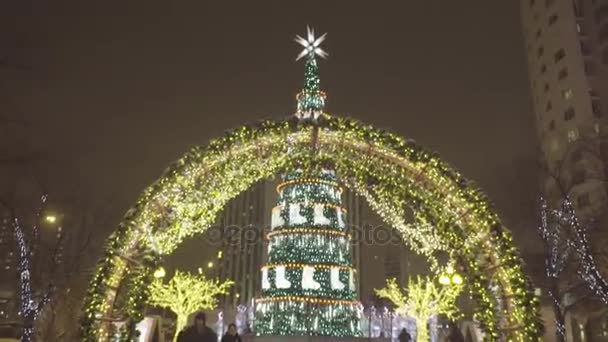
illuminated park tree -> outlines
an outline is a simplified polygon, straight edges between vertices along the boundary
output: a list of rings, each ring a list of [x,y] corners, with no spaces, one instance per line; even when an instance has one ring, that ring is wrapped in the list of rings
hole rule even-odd
[[[174,312],[177,316],[176,335],[186,326],[188,316],[192,313],[198,310],[210,310],[215,308],[218,301],[216,296],[227,293],[229,288],[233,285],[233,281],[229,280],[222,282],[216,279],[207,279],[204,275],[200,274],[196,275],[177,271],[171,280],[165,285],[162,280],[163,271],[159,272],[157,270],[156,277],[152,284],[148,301],[150,305],[167,308]]]
[[[257,301],[255,329],[257,335],[283,335],[360,336],[360,329],[356,293],[349,238],[345,231],[345,210],[342,206],[342,189],[338,182],[338,177],[331,164],[318,161],[288,172],[281,177],[283,181],[277,188],[279,195],[277,206],[272,211],[271,230],[269,234],[268,263],[262,270],[262,297]],[[325,53],[317,47],[326,35],[315,40],[313,32],[309,29],[307,41],[303,37],[296,40],[306,47],[299,58],[307,56],[305,88],[298,96],[298,117],[302,120],[315,120],[323,109],[324,96],[319,87],[318,70],[314,54],[324,57]]]
[[[422,342],[430,340],[427,325],[428,320],[433,317],[441,314],[451,319],[455,319],[459,311],[456,305],[456,300],[462,290],[462,278],[455,273],[452,277],[453,281],[442,281],[446,279],[446,275],[442,275],[438,280],[430,277],[417,277],[415,280],[409,279],[407,288],[403,290],[399,287],[395,279],[389,279],[385,288],[375,290],[377,295],[382,298],[386,298],[395,304],[399,313],[403,315],[407,314],[413,317],[416,321],[416,332],[417,340]]]

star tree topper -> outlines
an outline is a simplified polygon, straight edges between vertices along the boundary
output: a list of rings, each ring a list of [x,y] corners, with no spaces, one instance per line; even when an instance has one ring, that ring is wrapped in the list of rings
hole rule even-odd
[[[295,41],[304,47],[304,48],[298,56],[297,55],[296,62],[305,56],[308,56],[312,58],[316,55],[320,56],[322,58],[327,58],[328,54],[327,52],[320,48],[320,44],[325,40],[327,33],[325,33],[319,37],[315,38],[314,30],[307,26],[307,40],[299,35],[296,35]]]
[[[295,115],[301,120],[316,120],[323,111],[325,102],[325,95],[320,89],[320,81],[318,73],[318,68],[315,57],[318,56],[325,59],[328,55],[320,46],[325,39],[327,32],[319,37],[315,37],[314,30],[307,26],[307,38],[296,35],[295,41],[304,47],[304,48],[297,57],[296,61],[306,57],[305,76],[305,84],[303,90],[297,95],[297,111]]]

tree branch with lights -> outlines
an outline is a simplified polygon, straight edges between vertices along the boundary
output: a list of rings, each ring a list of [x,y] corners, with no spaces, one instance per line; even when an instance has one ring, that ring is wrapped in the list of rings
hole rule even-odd
[[[389,279],[385,288],[374,290],[379,297],[388,299],[395,304],[398,313],[404,316],[409,315],[415,318],[417,330],[416,334],[418,341],[429,341],[429,334],[427,324],[428,320],[433,317],[441,314],[451,319],[456,319],[459,311],[456,305],[456,300],[463,288],[462,283],[462,279],[459,275],[441,275],[439,279],[428,277],[419,277],[409,280],[407,287],[402,290],[398,285],[395,279]],[[451,278],[446,281],[447,277]]]
[[[174,275],[166,285],[161,278],[165,272],[155,273],[156,278],[153,282],[150,288],[150,295],[148,301],[150,305],[162,307],[169,309],[177,315],[176,338],[178,333],[186,326],[187,320],[189,315],[197,310],[210,310],[215,308],[218,302],[217,296],[223,294],[227,294],[229,289],[235,282],[229,280],[221,282],[217,279],[208,279],[202,274],[197,275],[184,272],[176,271]]]
[[[49,303],[56,289],[56,285],[53,279],[42,283],[37,286],[34,278],[37,271],[35,265],[39,251],[40,243],[40,224],[42,220],[42,216],[47,204],[47,195],[43,194],[40,198],[32,218],[28,220],[22,218],[14,207],[5,202],[0,202],[2,208],[8,212],[8,217],[2,229],[11,229],[18,252],[17,279],[19,289],[18,300],[23,326],[22,341],[28,342],[33,340],[35,324],[45,306]],[[50,273],[53,274],[57,266],[61,262],[64,236],[59,227],[55,242],[50,255]],[[49,223],[54,223],[55,218],[51,216],[46,218]],[[27,221],[32,221],[28,226]]]
[[[564,299],[566,294],[571,291],[574,286],[565,284],[572,279],[565,279],[567,272],[563,270],[572,266],[575,270],[580,285],[585,286],[605,304],[608,304],[608,283],[604,275],[600,271],[602,262],[595,258],[607,255],[601,250],[593,250],[591,242],[587,238],[597,213],[584,214],[585,220],[581,222],[582,216],[576,210],[571,198],[575,188],[582,182],[595,182],[599,184],[605,184],[605,176],[603,171],[601,155],[599,151],[599,145],[607,137],[598,135],[597,132],[587,132],[568,146],[561,159],[550,164],[547,162],[542,165],[542,171],[551,182],[555,194],[552,208],[541,198],[540,219],[538,230],[545,247],[545,268],[548,281],[547,291],[552,302],[557,328],[556,334],[558,341],[564,341],[566,333],[565,328],[565,316],[567,312],[575,303],[565,304]],[[577,163],[584,157],[591,166],[585,166],[583,170]]]

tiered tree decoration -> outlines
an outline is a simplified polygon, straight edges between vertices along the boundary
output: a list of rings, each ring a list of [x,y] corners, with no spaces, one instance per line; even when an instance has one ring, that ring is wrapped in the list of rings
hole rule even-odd
[[[262,268],[262,298],[258,299],[255,329],[257,335],[307,335],[347,337],[360,335],[359,313],[352,262],[349,237],[345,231],[345,210],[342,206],[342,191],[335,171],[329,163],[317,162],[286,173],[282,177],[283,182],[276,188],[279,194],[278,205],[272,210],[271,229],[269,235],[268,264]],[[326,56],[319,46],[325,35],[315,40],[313,31],[308,29],[308,40],[300,37],[296,39],[306,48],[297,59],[307,55],[305,88],[298,96],[298,107],[296,115],[302,120],[315,120],[323,111],[324,95],[319,88],[318,70],[315,55]]]
[[[148,301],[150,305],[162,307],[169,309],[177,315],[176,333],[174,339],[175,340],[179,332],[186,326],[187,320],[189,315],[198,310],[210,310],[215,308],[217,304],[217,296],[228,293],[228,289],[233,285],[233,281],[229,280],[222,282],[216,279],[207,279],[202,273],[198,275],[177,271],[172,279],[165,285],[162,280],[163,272],[159,272],[155,273],[155,278],[150,289],[150,295]]]
[[[395,304],[398,313],[404,316],[408,315],[412,317],[416,320],[416,335],[418,341],[429,341],[429,334],[427,326],[428,319],[441,314],[451,319],[455,319],[459,311],[456,305],[456,300],[463,288],[462,283],[462,278],[456,274],[448,275],[441,275],[439,279],[435,279],[430,277],[417,277],[415,280],[409,279],[407,288],[403,290],[400,288],[395,279],[389,279],[385,288],[375,290],[377,295],[382,298],[386,298]],[[445,282],[446,277],[451,277],[449,283]]]

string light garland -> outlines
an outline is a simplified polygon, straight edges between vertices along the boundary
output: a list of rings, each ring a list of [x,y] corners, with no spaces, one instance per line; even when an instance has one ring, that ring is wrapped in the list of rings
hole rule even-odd
[[[343,270],[351,270],[351,269],[356,272],[356,271],[357,270],[350,266],[335,265],[319,264],[298,264],[293,263],[289,264],[271,264],[263,266],[260,269],[262,270],[266,268],[286,267],[287,268],[301,268],[305,266],[312,266],[316,269],[324,269],[337,268]]]
[[[504,228],[485,196],[457,172],[449,167],[435,154],[428,152],[412,141],[349,118],[333,117],[323,112],[324,98],[316,91],[306,92],[298,106],[298,116],[276,121],[263,121],[234,130],[204,147],[196,147],[168,168],[160,179],[146,189],[107,241],[103,258],[99,263],[86,297],[82,325],[84,341],[108,341],[113,320],[126,319],[125,329],[119,340],[128,342],[133,335],[135,323],[142,319],[140,307],[148,295],[147,286],[162,257],[172,252],[184,239],[203,232],[212,225],[217,215],[229,201],[254,183],[283,171],[320,169],[319,163],[330,161],[346,187],[365,197],[371,207],[386,223],[401,232],[404,241],[416,251],[432,259],[434,251],[444,251],[461,266],[477,305],[475,317],[484,331],[486,341],[506,340],[522,342],[539,341],[542,326],[539,313],[539,304],[508,230]],[[345,305],[334,312],[335,321],[322,318],[330,314],[326,305],[319,307],[312,303],[295,303],[274,302],[265,304],[265,310],[283,310],[285,321],[259,321],[269,327],[278,326],[282,335],[295,334],[346,336],[357,329],[357,314],[352,305]],[[316,61],[306,64],[306,83],[313,87],[318,86]],[[306,220],[314,219],[314,208],[304,208],[297,214]],[[415,213],[415,224],[407,224],[407,207]],[[329,225],[338,228],[342,217],[334,215]],[[316,173],[315,178],[330,179],[333,175]],[[284,209],[280,217],[289,223],[289,213]],[[333,202],[338,194],[329,195],[322,202]],[[429,239],[429,230],[417,227],[431,227],[433,239]],[[119,296],[127,296],[129,300],[117,301]],[[292,178],[298,178],[302,175],[295,171]],[[305,224],[292,228],[311,228]],[[119,293],[119,289],[132,289],[125,293]],[[315,322],[306,317],[319,317]],[[320,185],[321,190],[329,185]]]
[[[356,305],[360,303],[355,300],[344,300],[321,298],[308,297],[286,296],[277,296],[279,297],[264,298],[260,298],[256,299],[256,303],[275,302],[279,301],[300,302],[305,302],[325,304],[351,304]]]
[[[296,228],[292,229],[278,229],[267,234],[267,238],[278,235],[291,234],[313,234],[328,235],[332,235],[345,237],[348,235],[344,232],[330,229],[312,228]]]
[[[281,194],[284,188],[291,185],[312,184],[316,185],[320,184],[324,184],[333,187],[342,192],[343,190],[336,181],[325,180],[320,178],[304,178],[300,179],[295,179],[279,183],[276,187],[277,194]]]

